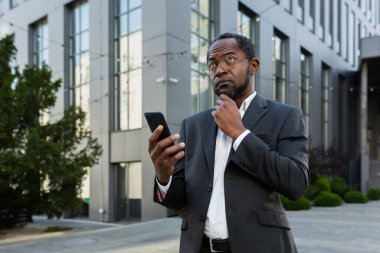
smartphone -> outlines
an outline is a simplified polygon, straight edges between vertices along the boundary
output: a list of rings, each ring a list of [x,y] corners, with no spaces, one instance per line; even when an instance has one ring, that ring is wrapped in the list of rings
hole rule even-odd
[[[151,132],[155,132],[153,131],[160,125],[162,125],[164,127],[163,131],[160,135],[157,141],[161,141],[161,140],[166,138],[170,136],[171,134],[165,119],[163,114],[160,112],[145,112],[144,114],[150,128]]]

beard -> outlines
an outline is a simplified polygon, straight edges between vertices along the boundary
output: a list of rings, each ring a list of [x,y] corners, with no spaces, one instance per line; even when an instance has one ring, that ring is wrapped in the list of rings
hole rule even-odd
[[[246,75],[245,81],[244,82],[241,86],[237,87],[230,87],[226,88],[222,87],[214,87],[214,92],[219,98],[221,94],[225,94],[226,95],[232,99],[234,99],[238,97],[246,90],[250,83],[250,79],[249,66],[247,66]]]

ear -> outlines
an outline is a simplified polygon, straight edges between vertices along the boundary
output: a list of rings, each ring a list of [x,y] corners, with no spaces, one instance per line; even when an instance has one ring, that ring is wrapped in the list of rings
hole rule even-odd
[[[249,64],[250,72],[251,75],[254,75],[259,68],[260,63],[258,58],[254,58],[252,59],[251,59]]]

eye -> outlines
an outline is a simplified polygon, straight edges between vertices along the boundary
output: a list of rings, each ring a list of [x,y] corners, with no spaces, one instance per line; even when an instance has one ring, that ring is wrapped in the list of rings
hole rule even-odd
[[[210,60],[208,63],[208,68],[211,69],[215,69],[216,67],[216,63],[214,61]]]
[[[228,65],[230,65],[234,64],[234,63],[236,60],[237,59],[233,56],[231,55],[227,55],[229,56],[226,56],[225,60]]]

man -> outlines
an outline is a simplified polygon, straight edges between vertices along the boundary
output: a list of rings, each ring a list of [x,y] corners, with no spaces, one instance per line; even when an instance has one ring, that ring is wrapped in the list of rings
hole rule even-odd
[[[308,160],[307,153],[308,141],[305,136],[302,112],[298,108],[270,101],[258,96],[254,90],[252,79],[259,66],[259,61],[255,56],[252,41],[240,35],[227,33],[221,35],[212,42],[208,52],[208,68],[214,91],[218,98],[213,109],[199,113],[184,120],[181,127],[181,135],[175,134],[159,142],[156,141],[162,131],[162,125],[153,132],[149,140],[149,151],[157,174],[154,196],[156,202],[173,209],[185,208],[185,216],[182,221],[181,232],[180,252],[188,253],[203,252],[229,252],[238,253],[245,252],[264,253],[297,252],[287,219],[278,194],[282,194],[294,200],[302,196],[308,185]]]

